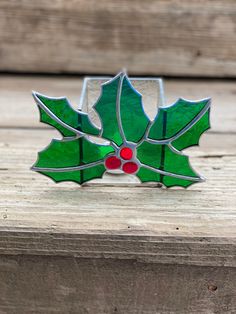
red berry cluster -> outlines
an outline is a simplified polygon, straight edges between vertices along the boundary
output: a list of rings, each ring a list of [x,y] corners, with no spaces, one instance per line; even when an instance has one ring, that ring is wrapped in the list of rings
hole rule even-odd
[[[111,170],[120,169],[122,165],[122,170],[126,173],[131,174],[135,173],[138,169],[138,165],[133,161],[127,161],[130,160],[133,158],[133,152],[131,148],[127,147],[123,147],[119,152],[120,158],[116,156],[112,156],[108,157],[105,161],[105,165],[107,169]]]

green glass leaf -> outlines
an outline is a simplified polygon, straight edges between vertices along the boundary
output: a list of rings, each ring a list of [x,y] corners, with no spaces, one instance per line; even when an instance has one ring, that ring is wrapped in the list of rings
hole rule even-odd
[[[63,136],[74,136],[76,131],[81,131],[84,133],[91,135],[98,135],[100,131],[98,128],[93,125],[86,113],[79,111],[75,111],[71,106],[67,99],[65,97],[55,98],[50,98],[35,92],[33,94],[40,111],[40,121],[53,126],[58,129]],[[63,123],[57,123],[61,121]]]
[[[203,133],[210,128],[210,107],[206,112],[190,129],[174,140],[172,142],[172,146],[179,150],[182,150],[191,146],[198,145],[199,143],[200,138]]]
[[[193,146],[198,144],[201,134],[205,131],[210,128],[209,119],[210,99],[206,99],[199,101],[195,102],[191,102],[183,99],[179,99],[174,105],[167,107],[163,107],[159,108],[157,115],[150,129],[148,134],[148,138],[154,140],[161,140],[168,139],[176,149],[181,150],[187,147]]]
[[[102,85],[102,90],[101,95],[94,107],[99,115],[102,125],[102,131],[101,136],[113,142],[119,146],[128,141],[136,143],[141,140],[149,123],[149,120],[143,109],[141,95],[133,87],[125,74],[121,73],[112,80]]]
[[[120,113],[121,123],[124,133],[126,140],[131,142],[136,143],[141,140],[143,136],[150,121],[149,120],[144,111],[142,103],[142,97],[133,87],[128,79],[126,74],[123,79],[121,87],[120,106]]]
[[[150,181],[163,183],[166,187],[179,186],[186,187],[196,182],[199,182],[203,180],[191,167],[189,162],[189,158],[168,145],[164,145],[154,144],[144,141],[137,149],[137,159],[141,162],[141,166],[139,171],[137,175],[142,182],[148,182]]]
[[[104,162],[104,157],[115,151],[111,146],[95,144],[84,138],[81,138],[73,140],[53,140],[47,148],[38,154],[38,159],[32,169],[52,178],[55,182],[66,181],[74,181],[80,184],[92,179],[101,177],[105,171]]]

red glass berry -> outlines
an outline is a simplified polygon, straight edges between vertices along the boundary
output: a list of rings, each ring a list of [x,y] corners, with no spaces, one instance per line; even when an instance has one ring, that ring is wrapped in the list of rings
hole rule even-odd
[[[124,164],[122,168],[124,172],[130,174],[135,173],[138,169],[138,165],[136,163],[132,162],[128,162]]]
[[[133,153],[132,149],[128,148],[129,147],[125,147],[120,150],[120,154],[121,158],[125,159],[123,160],[128,160],[132,159],[133,155]]]
[[[112,157],[108,157],[105,161],[105,165],[107,169],[118,169],[121,165],[121,160],[115,156],[110,156]]]

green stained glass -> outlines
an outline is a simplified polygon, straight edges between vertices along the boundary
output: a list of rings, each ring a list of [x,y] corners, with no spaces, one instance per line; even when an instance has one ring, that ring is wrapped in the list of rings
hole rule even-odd
[[[75,135],[75,133],[71,128],[74,128],[76,130],[80,130],[85,133],[92,135],[98,135],[100,131],[92,123],[89,118],[87,114],[79,111],[75,111],[70,105],[67,99],[62,97],[60,98],[50,98],[34,92],[35,99],[39,106],[40,113],[41,117],[41,122],[47,123],[47,124],[51,125],[59,130],[63,136],[71,136]],[[53,117],[57,117],[56,118],[63,123],[62,124],[58,123],[58,121]],[[67,126],[72,127],[69,129],[63,126],[64,123]]]
[[[123,142],[122,136],[121,136],[117,118],[117,101],[120,83],[120,76],[117,76],[112,80],[102,86],[102,91],[100,97],[94,107],[94,108],[99,115],[101,121],[102,127],[102,131],[101,135],[102,137],[111,141],[120,146]]]
[[[126,141],[137,143],[143,136],[148,125],[149,120],[143,109],[142,102],[142,97],[132,86],[126,75],[120,74],[114,79],[103,86],[101,95],[95,106],[94,106],[100,117],[103,129],[101,136],[114,142],[119,146]],[[132,122],[132,127],[129,126]]]
[[[161,175],[157,173],[152,170],[142,167],[140,167],[140,168],[136,175],[140,180],[142,183],[147,182],[160,182],[161,184]]]
[[[137,159],[141,162],[141,166],[140,171],[136,174],[142,182],[155,181],[156,177],[153,172],[156,172],[158,175],[158,182],[162,183],[168,187],[176,185],[187,186],[197,181],[201,180],[197,173],[194,172],[190,166],[188,157],[174,150],[166,145],[161,145],[149,143],[144,141],[137,149]],[[171,176],[175,175],[176,177]]]
[[[102,85],[100,96],[94,107],[101,121],[101,129],[99,129],[91,122],[87,113],[73,109],[66,98],[50,98],[34,92],[34,97],[39,108],[41,121],[55,127],[64,137],[60,140],[53,140],[47,148],[39,153],[37,163],[31,168],[51,178],[56,182],[67,181],[74,181],[80,184],[96,178],[101,178],[105,171],[119,169],[126,173],[135,175],[143,182],[159,182],[167,187],[178,186],[187,187],[194,183],[202,181],[201,177],[191,168],[188,157],[180,151],[186,148],[198,144],[201,134],[210,127],[209,119],[210,105],[210,99],[193,102],[181,99],[171,106],[159,108],[156,118],[151,122],[144,112],[141,95],[134,89],[125,73],[121,73],[113,79]],[[107,145],[92,141],[89,135],[101,138],[105,141],[109,140]]]
[[[47,114],[44,110],[39,107],[40,115],[40,122],[42,122],[52,126],[56,128],[63,136],[68,137],[66,136],[71,137],[75,135],[75,133],[74,132],[67,129],[63,127],[63,126],[59,124],[53,119],[49,116]]]
[[[47,148],[39,153],[38,160],[34,166],[34,167],[39,169],[40,172],[52,178],[57,182],[62,181],[75,181],[81,184],[93,178],[101,177],[105,171],[104,163],[103,161],[105,156],[115,151],[111,146],[95,144],[84,138],[79,138],[71,141],[59,140],[53,140]],[[61,172],[52,170],[59,170],[62,169],[66,169]],[[50,171],[46,170],[50,167]],[[89,167],[84,169],[85,166]]]
[[[74,170],[73,172],[69,171],[61,172],[56,172],[38,171],[41,173],[49,177],[56,182],[70,181],[75,182],[79,184],[82,184],[93,179],[99,178],[103,178],[102,177],[106,169],[105,168],[103,164],[99,164],[101,165],[93,166],[93,167],[82,170]]]
[[[208,111],[204,112],[209,101],[209,99],[204,100],[196,102],[191,102],[183,99],[179,99],[173,106],[159,108],[157,115],[150,129],[148,136],[151,139],[158,140],[167,139],[175,136],[190,124],[193,123],[192,126],[194,125],[194,119],[203,113],[203,117]],[[163,126],[166,130],[163,136]]]
[[[207,110],[200,120],[195,123],[191,128],[182,135],[172,142],[172,144],[176,149],[181,150],[191,146],[198,145],[200,137],[204,132],[210,128],[210,110]]]
[[[143,109],[142,102],[142,97],[132,86],[129,80],[125,76],[122,83],[120,103],[120,107],[121,125],[122,125],[126,140],[132,142],[136,143],[141,140],[144,134],[149,123],[150,122]],[[132,122],[132,127],[130,126]]]
[[[92,124],[87,114],[80,111],[78,113],[78,130],[80,130],[85,133],[91,135],[98,135],[100,134],[100,130]]]

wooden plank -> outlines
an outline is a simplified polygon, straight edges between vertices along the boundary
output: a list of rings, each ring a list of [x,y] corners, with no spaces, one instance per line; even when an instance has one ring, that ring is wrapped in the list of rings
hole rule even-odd
[[[112,313],[139,314],[168,314],[172,313],[191,314],[212,314],[217,313],[232,314],[236,312],[236,268],[224,267],[203,267],[180,265],[146,264],[137,260],[103,259],[86,259],[74,257],[26,256],[20,255],[16,256],[1,256],[0,265],[0,314],[63,314],[67,313],[74,314],[96,314]]]
[[[31,95],[32,89],[50,96],[61,96],[66,95],[75,108],[78,106],[80,93],[82,85],[82,81],[80,77],[60,77],[10,76],[0,76],[0,107],[1,111],[0,120],[0,127],[39,127],[46,128],[45,124],[39,123],[39,117],[38,110]],[[235,96],[236,92],[235,83],[231,82],[208,80],[186,80],[166,79],[165,84],[166,103],[169,104],[175,102],[177,98],[182,97],[194,100],[207,97],[212,97],[212,114],[211,112],[212,127],[211,131],[215,132],[236,133],[236,126],[235,122],[236,116]],[[150,114],[156,109],[156,101],[154,100],[153,104],[146,104],[144,94],[144,103],[145,107]]]
[[[235,208],[236,190],[236,156],[235,137],[227,134],[207,134],[208,139],[203,144],[198,152],[191,149],[192,163],[195,168],[208,178],[207,182],[196,185],[187,190],[162,189],[143,187],[133,187],[121,186],[117,187],[96,185],[80,188],[74,183],[61,183],[56,185],[47,178],[28,170],[36,158],[37,151],[41,150],[49,141],[53,130],[37,130],[1,129],[0,134],[1,151],[0,160],[0,180],[1,184],[0,195],[0,206],[2,217],[0,221],[0,254],[66,255],[83,257],[135,259],[147,262],[170,263],[195,265],[236,266],[236,212]],[[221,149],[218,144],[219,141],[226,144]]]
[[[69,1],[56,0],[52,1],[43,0],[39,1],[22,0],[16,1],[0,0],[0,71],[58,73],[114,73],[126,66],[131,73],[140,74],[227,77],[235,77],[236,72],[235,31],[236,2],[232,0],[207,0],[203,1],[153,0],[144,5],[142,0],[131,1],[127,0],[117,1],[113,0],[87,1],[83,0]]]
[[[37,157],[37,152],[43,149],[53,137],[59,138],[58,132],[39,124],[37,111],[29,92],[37,86],[40,92],[58,96],[67,94],[74,104],[78,102],[81,84],[80,78],[24,77],[0,77],[0,285],[0,313],[9,314],[55,313],[88,314],[117,313],[138,314],[171,313],[192,314],[235,313],[236,307],[236,160],[234,84],[229,82],[167,80],[168,103],[184,92],[186,98],[198,98],[213,95],[215,99],[212,112],[213,128],[201,138],[200,147],[188,149],[193,167],[208,179],[205,183],[195,185],[186,190],[157,188],[147,186],[123,185],[116,186],[106,178],[106,184],[97,182],[81,187],[71,182],[56,184],[47,178],[28,170]]]

